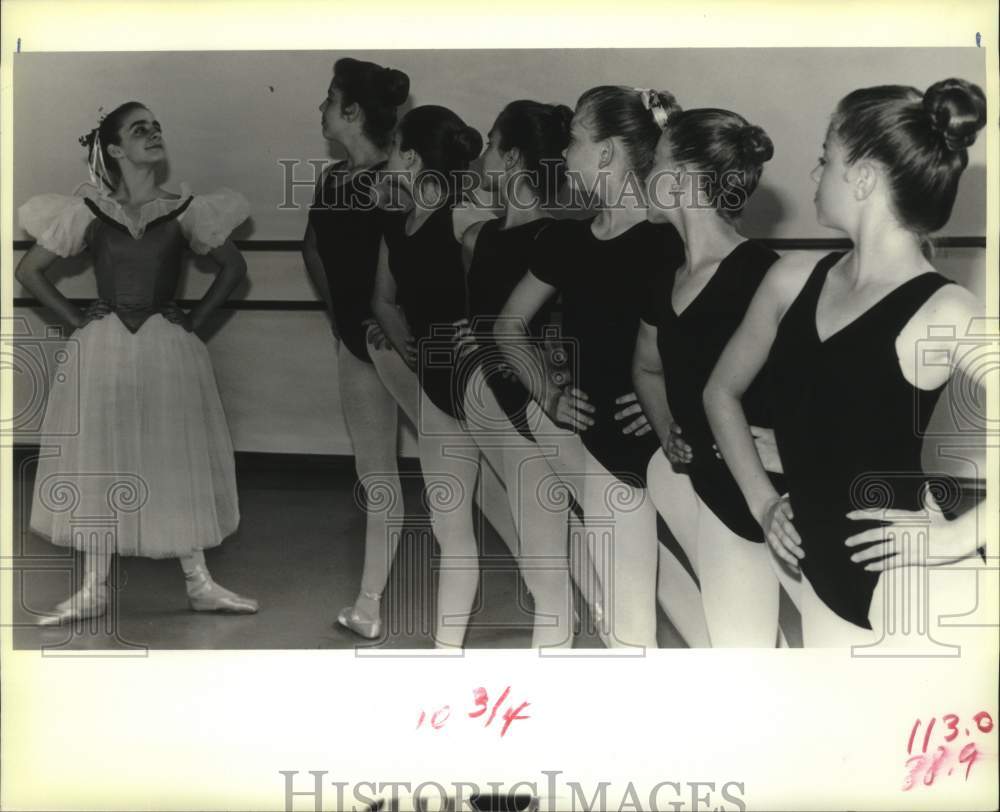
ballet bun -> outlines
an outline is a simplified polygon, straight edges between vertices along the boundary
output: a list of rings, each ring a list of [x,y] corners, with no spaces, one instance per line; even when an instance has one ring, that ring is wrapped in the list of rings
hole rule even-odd
[[[551,114],[560,135],[568,138],[571,126],[571,122],[575,112],[570,107],[561,104],[552,105]]]
[[[455,130],[451,134],[451,143],[455,150],[461,155],[463,159],[470,161],[478,157],[482,151],[483,141],[481,134],[474,128],[469,126],[465,126]]]
[[[755,164],[762,164],[768,161],[773,157],[774,151],[773,142],[763,128],[756,125],[747,124],[739,130],[739,149],[745,161]]]
[[[404,72],[384,66],[378,75],[378,79],[382,96],[387,104],[394,106],[402,105],[409,96],[410,84],[409,76]]]
[[[954,153],[965,150],[975,142],[978,131],[984,127],[986,122],[986,101],[984,93],[978,85],[956,78],[950,78],[933,84],[924,94],[923,107],[929,116],[931,129],[940,135],[946,148]]]

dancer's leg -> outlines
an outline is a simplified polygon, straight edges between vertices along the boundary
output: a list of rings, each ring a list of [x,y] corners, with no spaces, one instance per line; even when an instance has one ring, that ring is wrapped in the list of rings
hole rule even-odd
[[[570,487],[578,502],[582,502],[582,474],[584,467],[584,447],[578,435],[555,424],[533,400],[526,411],[528,423],[540,449],[544,449],[546,460],[553,472]],[[604,617],[603,590],[598,565],[593,556],[582,521],[571,509],[568,516],[568,542],[570,573],[573,580],[590,609],[593,621],[600,627]]]
[[[703,502],[699,511],[698,540],[698,569],[701,585],[702,600],[712,647],[746,647],[775,648],[778,630],[779,583],[769,561],[770,556],[764,544],[747,541],[731,531]]]
[[[56,605],[52,612],[39,618],[39,625],[52,626],[102,615],[107,611],[108,601],[107,581],[113,552],[104,542],[95,541],[87,547],[84,553],[84,571],[81,587],[70,597]]]
[[[585,451],[585,479],[583,487],[583,503],[587,535],[592,547],[595,560],[599,562],[604,588],[604,603],[609,629],[607,642],[610,647],[626,647],[639,646],[656,649],[656,572],[658,543],[656,536],[655,509],[645,490],[629,486],[612,475],[589,452]]]
[[[532,642],[533,647],[571,646],[573,637],[571,618],[572,614],[566,543],[568,502],[558,491],[557,479],[545,458],[545,452],[518,432],[502,409],[478,370],[471,376],[465,411],[470,432],[482,449],[485,458],[500,466],[513,523],[518,533],[510,550],[519,564],[522,577],[533,597],[535,618]]]
[[[197,611],[225,612],[239,614],[251,614],[258,611],[258,601],[239,595],[221,586],[214,581],[207,567],[203,552],[195,551],[178,559],[185,577],[187,592],[191,608]]]
[[[524,580],[533,597],[535,617],[532,647],[571,647],[573,640],[573,612],[567,549],[567,522],[569,511],[565,498],[551,498],[549,487],[554,475],[548,463],[536,447],[514,446],[505,451],[505,475],[516,525],[520,531],[520,548],[517,557]]]
[[[697,573],[698,569],[698,516],[702,506],[687,475],[674,471],[662,450],[658,450],[651,458],[647,471],[647,493]],[[660,606],[674,627],[690,647],[707,647],[711,645],[706,622],[701,591],[677,557],[664,544],[659,544],[657,597]]]
[[[479,581],[478,547],[476,542],[472,512],[473,494],[478,474],[478,452],[471,437],[465,432],[457,420],[439,409],[426,395],[422,394],[421,406],[422,430],[419,440],[421,466],[426,488],[434,533],[441,550],[435,640],[438,648],[462,647]]]
[[[420,406],[421,390],[417,376],[392,348],[376,349],[369,342],[368,350],[380,378],[414,427],[420,426]],[[474,489],[473,498],[487,520],[508,546],[516,544],[516,532],[507,505],[507,497],[496,471],[488,470],[483,473],[480,487]]]
[[[858,626],[840,617],[829,608],[816,593],[807,578],[803,575],[799,592],[800,607],[802,618],[803,648],[823,647],[846,648],[853,646],[869,646],[876,642],[877,638],[875,632]]]
[[[396,534],[390,531],[390,522],[402,518],[404,510],[402,489],[397,466],[398,407],[395,399],[386,387],[374,366],[359,359],[341,341],[338,353],[338,375],[342,409],[354,452],[357,475],[365,494],[366,510],[365,553],[359,594],[353,607],[357,617],[374,625],[380,617],[380,602],[395,555],[397,542]]]

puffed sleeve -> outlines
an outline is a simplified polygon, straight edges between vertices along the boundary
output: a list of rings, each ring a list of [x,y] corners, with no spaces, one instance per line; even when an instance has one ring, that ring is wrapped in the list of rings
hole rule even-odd
[[[95,215],[87,208],[84,197],[56,194],[43,194],[31,198],[18,209],[18,219],[21,226],[40,246],[61,257],[68,257],[82,252],[85,247],[85,231]]]
[[[248,202],[244,196],[228,188],[222,188],[209,194],[194,196],[188,208],[180,219],[181,228],[192,250],[198,254],[206,254],[224,244],[233,230],[249,216],[250,211]]]

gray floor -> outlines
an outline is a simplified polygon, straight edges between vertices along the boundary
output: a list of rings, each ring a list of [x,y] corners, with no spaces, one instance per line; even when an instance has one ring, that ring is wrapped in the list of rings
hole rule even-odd
[[[362,567],[364,515],[353,500],[354,476],[349,458],[288,458],[276,455],[237,455],[242,523],[236,535],[206,555],[210,569],[219,583],[260,600],[261,611],[252,617],[197,614],[188,609],[182,575],[175,561],[116,557],[112,611],[106,618],[87,621],[77,627],[38,628],[37,617],[69,595],[78,575],[79,559],[25,530],[24,516],[30,501],[34,465],[30,451],[15,454],[14,531],[14,643],[16,648],[45,648],[55,654],[62,650],[295,649],[347,649],[366,643],[334,622],[338,609],[354,600]],[[383,603],[384,631],[379,647],[395,649],[432,648],[434,545],[430,540],[418,486],[411,479],[406,495],[408,521]],[[470,648],[527,648],[531,643],[532,605],[507,548],[487,524],[481,536],[481,581],[475,615],[465,643]],[[601,647],[583,603],[576,597],[581,620],[574,647]],[[661,647],[683,647],[683,642],[661,613],[658,636]]]

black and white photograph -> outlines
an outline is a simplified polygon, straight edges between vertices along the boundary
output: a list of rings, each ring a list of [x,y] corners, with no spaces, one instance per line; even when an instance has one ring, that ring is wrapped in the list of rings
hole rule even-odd
[[[137,808],[142,760],[158,760],[163,809],[716,809],[991,808],[996,796],[998,624],[995,477],[998,352],[995,166],[986,159],[996,140],[994,27],[956,45],[760,47],[736,42],[590,47],[438,47],[366,33],[363,47],[282,44],[235,50],[90,43],[71,51],[5,35],[3,349],[4,655],[9,709],[12,662],[43,670],[47,696],[86,718],[61,730],[57,708],[6,725],[3,759],[32,771],[73,761],[96,781],[77,805],[37,789],[4,808]],[[224,757],[289,749],[266,764],[267,798],[194,787],[194,749],[172,777],[167,746],[149,744],[160,720]],[[859,771],[799,715],[842,720],[847,739],[896,697],[886,752]],[[518,755],[523,787],[488,769],[462,779],[441,765],[434,792],[380,781],[471,757],[487,735],[486,760]],[[319,714],[353,774],[300,749],[253,743],[293,736],[324,680]],[[129,708],[131,724],[102,732],[141,769],[99,783],[87,725]],[[789,739],[747,756],[753,724],[719,745],[711,718],[774,718]],[[676,755],[621,778],[611,741],[633,734]],[[798,750],[816,772],[777,787],[779,751]],[[259,730],[243,719],[247,697],[261,703]],[[667,729],[700,713],[687,735]],[[755,783],[730,766],[753,763]],[[924,685],[924,705],[901,701]]]

